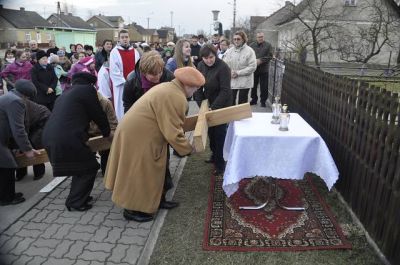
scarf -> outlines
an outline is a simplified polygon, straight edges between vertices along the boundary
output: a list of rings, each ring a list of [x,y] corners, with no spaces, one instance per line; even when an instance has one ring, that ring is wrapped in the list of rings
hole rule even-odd
[[[158,84],[157,83],[153,83],[146,79],[143,73],[141,76],[141,81],[143,92],[145,93],[149,90],[154,86]]]

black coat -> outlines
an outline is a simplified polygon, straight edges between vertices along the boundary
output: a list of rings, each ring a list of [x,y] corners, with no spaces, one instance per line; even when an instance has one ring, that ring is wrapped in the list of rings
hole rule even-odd
[[[228,65],[223,61],[217,57],[215,63],[210,67],[206,65],[202,60],[198,65],[198,69],[204,76],[206,81],[203,87],[196,91],[194,96],[195,100],[199,103],[203,100],[208,98],[211,109],[218,109],[227,107],[232,105],[231,75],[231,71]]]
[[[38,62],[31,68],[31,79],[37,90],[37,94],[35,102],[45,105],[55,101],[56,97],[55,89],[57,85],[58,79],[56,75],[53,67],[49,64],[44,69]],[[55,91],[51,94],[47,94],[47,93],[49,87]]]
[[[256,56],[256,59],[260,59],[262,63],[257,66],[256,73],[268,73],[268,64],[272,57],[272,47],[270,43],[265,41],[261,43],[255,42],[251,43],[250,46],[255,52]]]
[[[48,154],[53,170],[53,176],[77,176],[85,174],[93,174],[98,170],[99,166],[96,160],[95,155],[86,144],[89,137],[87,132],[89,127],[89,123],[93,120],[98,126],[105,137],[109,136],[110,132],[110,127],[106,115],[102,109],[95,88],[91,85],[73,85],[70,91],[62,94],[57,100],[52,113],[44,129],[42,139],[43,144]]]
[[[124,111],[125,114],[130,108],[144,93],[141,82],[141,73],[140,75],[138,64],[137,64],[134,71],[133,71],[128,75],[127,80],[124,85],[123,96],[122,96]],[[160,79],[160,83],[172,81],[174,78],[174,76],[172,72],[168,70],[167,70],[164,66],[163,73]]]

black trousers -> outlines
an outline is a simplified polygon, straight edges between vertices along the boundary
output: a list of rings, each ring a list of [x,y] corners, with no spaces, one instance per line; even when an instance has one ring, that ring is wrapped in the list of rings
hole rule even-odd
[[[95,180],[96,175],[96,171],[95,173],[85,175],[73,176],[72,179],[70,191],[65,203],[67,207],[79,208],[85,204],[93,188]]]
[[[250,89],[232,89],[233,105],[236,105],[236,98],[239,90],[239,100],[238,104],[240,104],[248,102],[248,93]]]
[[[226,134],[227,130],[227,125],[225,124],[224,124],[208,128],[208,134],[210,141],[210,148],[212,152],[212,158],[214,159],[214,163],[217,169],[222,170],[226,169],[225,168],[225,162],[223,158],[223,148]]]
[[[252,101],[257,102],[258,100],[257,89],[258,91],[258,84],[260,84],[260,97],[261,103],[265,103],[268,97],[268,72],[264,73],[259,73],[255,72],[254,75],[254,85],[252,89],[251,90],[251,95]]]
[[[33,169],[34,175],[35,177],[46,174],[45,173],[45,164],[36,164],[38,165],[33,165]],[[17,179],[24,177],[26,174],[27,176],[27,167],[22,167],[24,168],[18,168],[16,171],[16,175]]]
[[[100,160],[101,170],[103,175],[103,177],[106,169],[106,168],[108,160],[110,150],[99,151],[100,156]]]
[[[0,168],[0,201],[3,202],[9,202],[13,200],[15,195],[15,168]]]

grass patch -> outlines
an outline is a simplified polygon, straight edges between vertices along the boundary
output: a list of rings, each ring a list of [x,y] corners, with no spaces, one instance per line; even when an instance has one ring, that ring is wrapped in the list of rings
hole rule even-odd
[[[369,85],[377,87],[388,90],[393,92],[398,93],[400,92],[400,80],[396,82],[382,82],[376,81],[378,82],[372,81],[374,82],[368,81],[368,83]]]
[[[347,237],[353,246],[353,250],[335,250],[292,252],[222,252],[204,251],[202,248],[204,225],[207,208],[210,179],[212,168],[203,161],[209,157],[209,151],[189,157],[173,200],[181,201],[181,206],[176,209],[169,211],[161,231],[149,264],[155,265],[166,264],[188,264],[192,265],[215,264],[221,265],[242,264],[308,264],[382,264],[368,243],[361,229],[352,221],[350,216],[335,194],[327,191],[325,184],[318,176],[313,179],[315,185],[332,210]]]

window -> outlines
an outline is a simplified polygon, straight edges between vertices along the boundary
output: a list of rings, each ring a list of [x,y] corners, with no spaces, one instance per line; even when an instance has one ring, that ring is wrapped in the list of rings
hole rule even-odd
[[[47,41],[53,40],[52,39],[52,37],[51,33],[46,33],[46,35]]]
[[[114,31],[114,38],[117,38],[118,40],[118,31]]]
[[[31,36],[30,32],[26,32],[25,35],[25,39],[27,42],[31,41]]]
[[[356,0],[344,0],[344,5],[347,6],[356,6]]]

